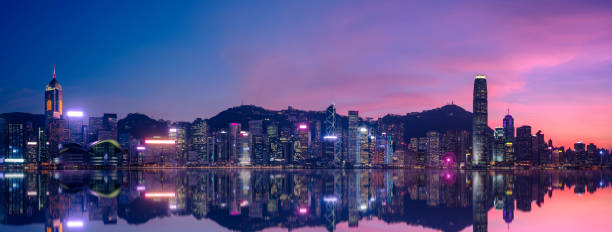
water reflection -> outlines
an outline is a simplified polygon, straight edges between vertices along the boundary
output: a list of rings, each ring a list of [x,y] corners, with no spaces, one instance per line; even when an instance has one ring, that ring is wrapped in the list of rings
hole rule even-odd
[[[611,172],[597,171],[544,171],[480,172],[439,170],[214,170],[107,171],[22,172],[5,172],[0,174],[0,229],[31,224],[40,226],[36,231],[95,230],[93,225],[114,226],[116,230],[152,231],[138,229],[157,218],[170,224],[173,217],[189,216],[182,226],[202,230],[213,222],[228,230],[255,231],[272,228],[338,231],[369,224],[369,228],[381,228],[385,225],[401,225],[403,229],[420,228],[447,231],[488,231],[490,220],[501,220],[509,226],[514,220],[515,211],[530,212],[533,204],[542,208],[547,195],[550,200],[554,191],[566,192],[571,191],[573,195],[592,193],[609,186]],[[492,218],[492,214],[502,218]]]

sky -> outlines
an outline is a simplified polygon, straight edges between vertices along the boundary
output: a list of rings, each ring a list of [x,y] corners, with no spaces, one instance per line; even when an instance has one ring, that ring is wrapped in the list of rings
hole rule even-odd
[[[0,79],[0,112],[19,112],[42,113],[44,86],[50,81],[54,64],[58,80],[64,88],[64,109],[84,110],[88,116],[98,116],[105,112],[117,113],[121,116],[134,112],[144,113],[154,118],[191,121],[197,117],[208,118],[227,108],[243,104],[251,104],[277,110],[289,107],[308,110],[323,110],[334,102],[340,114],[347,114],[347,110],[359,110],[360,116],[377,118],[388,113],[402,114],[440,107],[451,102],[472,112],[473,79],[476,74],[486,74],[489,91],[489,127],[499,126],[508,108],[515,119],[515,126],[531,125],[534,133],[540,130],[556,144],[569,146],[577,141],[590,142],[612,148],[612,92],[612,1],[519,0],[513,1],[223,1],[10,1],[0,2],[0,71],[4,77]]]

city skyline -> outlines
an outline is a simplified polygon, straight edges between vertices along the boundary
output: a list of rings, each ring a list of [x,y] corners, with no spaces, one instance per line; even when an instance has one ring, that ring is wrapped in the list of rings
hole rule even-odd
[[[2,79],[0,112],[17,111],[39,113],[42,97],[39,89],[51,76],[53,64],[57,65],[58,78],[67,90],[65,109],[81,109],[93,115],[109,112],[121,115],[136,112],[171,120],[191,120],[197,117],[208,118],[224,109],[244,103],[282,110],[288,106],[309,110],[322,110],[334,101],[342,115],[353,109],[360,110],[360,115],[375,117],[388,113],[402,114],[434,108],[453,102],[465,109],[471,109],[470,80],[476,73],[486,73],[489,83],[489,127],[501,126],[507,107],[515,118],[515,126],[532,125],[535,131],[542,130],[557,143],[569,145],[579,141],[588,141],[610,147],[612,143],[612,126],[608,117],[610,96],[606,86],[610,86],[608,46],[610,18],[607,13],[610,5],[604,2],[558,3],[537,2],[525,7],[519,3],[497,6],[482,2],[413,5],[406,2],[390,2],[386,4],[361,4],[346,8],[342,3],[270,4],[275,13],[255,6],[198,2],[168,5],[154,3],[139,10],[139,3],[85,5],[76,3],[63,5],[48,3],[37,6],[7,5],[2,27],[13,34],[2,39],[2,47],[7,53],[0,67],[9,78]],[[25,9],[39,17],[26,18]],[[251,27],[240,27],[249,18]],[[90,25],[97,25],[96,29],[84,30]],[[66,26],[78,20],[73,27]],[[550,9],[541,13],[540,8]]]

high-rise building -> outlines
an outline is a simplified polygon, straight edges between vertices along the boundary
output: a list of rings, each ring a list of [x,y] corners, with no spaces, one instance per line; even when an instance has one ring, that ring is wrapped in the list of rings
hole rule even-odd
[[[181,165],[185,165],[188,161],[187,156],[189,144],[188,143],[189,139],[187,133],[187,132],[191,127],[190,123],[184,122],[175,122],[169,130],[169,139],[176,141],[176,154],[177,164]]]
[[[251,140],[251,136],[248,132],[244,131],[240,131],[240,134],[237,140],[238,144],[238,149],[236,149],[240,152],[239,159],[239,164],[242,166],[247,166],[251,165],[251,147],[252,149]]]
[[[323,137],[323,161],[329,164],[340,162],[341,152],[341,146],[340,148],[341,141],[339,138],[339,134],[336,129],[336,110],[335,105],[331,104],[326,110],[324,125],[325,129]]]
[[[599,152],[596,145],[593,143],[589,143],[586,147],[586,151],[587,159],[586,157],[587,163],[587,165],[594,165],[599,164],[600,158]]]
[[[240,123],[230,123],[229,126],[229,162],[232,163],[237,163],[239,158],[239,156],[241,153],[239,150],[239,141],[238,141],[240,137],[241,125]]]
[[[348,144],[347,149],[348,147],[348,157],[347,161],[352,165],[356,165],[360,163],[360,156],[359,131],[359,120],[358,111],[348,111],[348,136],[347,140]]]
[[[503,128],[504,136],[506,140],[506,142],[514,142],[515,134],[514,121],[513,117],[509,114],[509,110],[508,113],[504,118],[503,121]]]
[[[577,165],[583,166],[587,164],[587,160],[586,153],[585,144],[579,141],[580,142],[575,143],[574,146],[574,150],[576,162]]]
[[[45,89],[45,116],[46,120],[55,119],[61,119],[63,112],[63,92],[62,87],[56,78],[55,68],[54,66],[53,74],[53,78],[47,85]]]
[[[196,152],[200,164],[209,164],[214,161],[209,159],[210,156],[207,154],[208,130],[208,126],[205,120],[201,119],[202,118],[198,118],[191,124],[191,138],[192,150]]]
[[[492,160],[497,163],[502,162],[503,162],[506,149],[505,150],[506,141],[504,132],[505,132],[504,128],[498,127],[496,127],[494,133],[494,140],[493,155]]]
[[[360,157],[361,163],[360,165],[364,166],[368,166],[372,164],[371,155],[371,150],[370,136],[368,128],[364,127],[360,127],[359,130],[359,137],[358,135],[360,146]]]
[[[524,126],[517,128],[516,139],[514,144],[515,146],[514,152],[515,150],[515,157],[516,161],[523,165],[528,165],[532,163],[532,141],[531,126]]]
[[[487,88],[486,77],[483,75],[477,75],[474,82],[473,101],[473,114],[472,143],[472,166],[484,166],[488,164],[489,154],[489,149],[487,145],[488,114],[487,103]]]
[[[69,111],[67,112],[68,120],[68,128],[70,131],[70,141],[73,143],[84,145],[86,142],[83,129],[84,129],[83,114],[83,112],[79,111]]]
[[[311,141],[311,136],[310,129],[309,125],[305,123],[302,123],[298,125],[297,132],[297,146],[295,147],[294,162],[300,163],[304,161],[309,157],[308,153],[308,149],[310,145]]]
[[[116,114],[109,113],[105,113],[102,118],[102,126],[103,130],[98,131],[98,140],[105,140],[109,139],[113,140],[117,140],[118,135],[117,124],[118,123]]]
[[[427,137],[427,166],[432,167],[439,167],[440,165],[440,134],[436,131],[429,131],[426,133]]]
[[[25,161],[26,145],[24,137],[24,124],[18,124],[8,123],[8,154],[4,160],[7,163],[24,163]]]

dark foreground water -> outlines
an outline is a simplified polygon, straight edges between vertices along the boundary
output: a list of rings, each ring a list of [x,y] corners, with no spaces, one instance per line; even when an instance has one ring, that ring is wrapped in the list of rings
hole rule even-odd
[[[612,227],[612,192],[610,187],[611,173],[607,171],[544,171],[484,172],[438,170],[253,170],[148,170],[144,171],[109,171],[3,172],[0,176],[0,231],[128,231],[132,232],[171,231],[410,231],[610,231]]]

